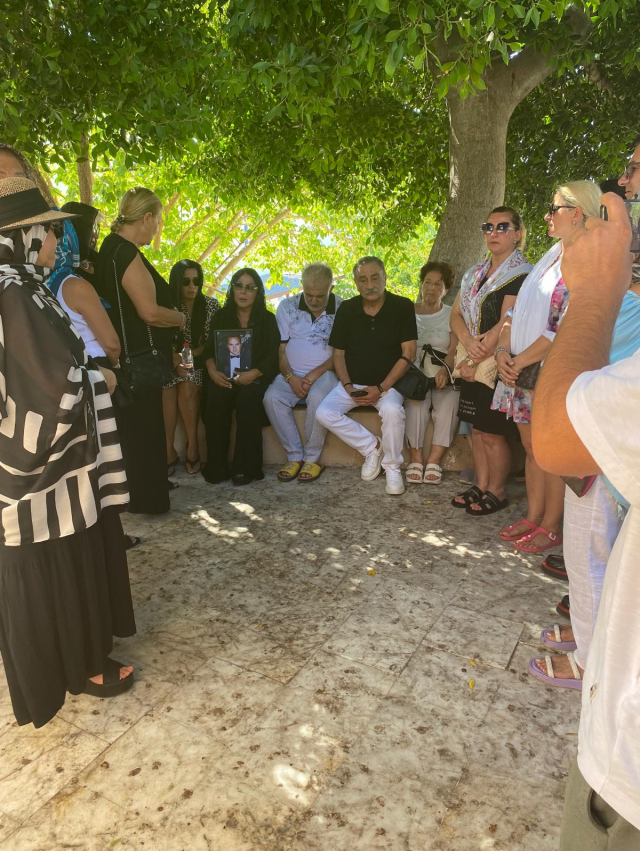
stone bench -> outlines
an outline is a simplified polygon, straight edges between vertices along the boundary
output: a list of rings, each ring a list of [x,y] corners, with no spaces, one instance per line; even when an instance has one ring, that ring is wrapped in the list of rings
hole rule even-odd
[[[329,466],[338,466],[357,467],[363,463],[363,458],[357,451],[348,446],[335,435],[329,432],[325,444],[320,463]],[[457,435],[452,445],[444,455],[442,465],[444,470],[459,471],[470,465],[471,459],[468,443],[464,437]],[[263,429],[263,448],[265,464],[283,464],[286,460],[286,455],[272,427],[268,426]],[[375,409],[367,408],[350,412],[349,416],[361,423],[374,434],[379,435],[381,430],[381,420]],[[185,436],[181,422],[179,422],[174,446],[182,459],[185,455]],[[303,406],[294,408],[294,418],[304,443],[304,422],[306,411]],[[201,421],[199,430],[200,458],[206,459],[206,446],[204,426]],[[425,439],[423,454],[426,459],[431,444],[433,424],[430,423]],[[231,452],[233,450],[235,431],[235,420],[232,426]],[[405,460],[410,456],[405,449]]]

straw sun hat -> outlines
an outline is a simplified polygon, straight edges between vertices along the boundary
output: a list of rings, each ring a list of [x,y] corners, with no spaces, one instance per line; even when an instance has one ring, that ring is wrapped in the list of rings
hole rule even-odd
[[[51,209],[35,184],[29,179],[18,177],[0,179],[0,232],[28,226],[40,223],[44,224],[70,218],[76,218],[75,214],[67,213]]]

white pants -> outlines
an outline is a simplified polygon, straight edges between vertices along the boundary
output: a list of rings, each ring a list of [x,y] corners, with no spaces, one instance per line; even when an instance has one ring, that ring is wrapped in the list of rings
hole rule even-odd
[[[569,579],[570,617],[576,643],[575,661],[581,668],[585,668],[601,599],[606,566],[623,521],[618,514],[618,505],[603,481],[602,476],[598,476],[586,495],[580,499],[568,486],[565,491],[565,503],[563,535],[564,539],[563,548],[565,563]]]
[[[422,449],[424,444],[425,436],[431,415],[433,416],[434,426],[432,445],[449,447],[456,433],[458,426],[457,412],[460,393],[449,386],[439,390],[430,390],[423,401],[405,399],[406,419],[406,435],[409,448]]]
[[[355,402],[340,382],[323,401],[317,409],[316,418],[324,426],[365,457],[375,450],[378,438],[357,422],[346,416],[347,412],[356,407]],[[382,419],[382,429],[381,444],[383,452],[382,466],[386,470],[399,470],[403,460],[402,450],[403,446],[405,420],[404,397],[393,388],[388,390],[375,406]],[[362,389],[363,385],[354,385],[353,389]]]

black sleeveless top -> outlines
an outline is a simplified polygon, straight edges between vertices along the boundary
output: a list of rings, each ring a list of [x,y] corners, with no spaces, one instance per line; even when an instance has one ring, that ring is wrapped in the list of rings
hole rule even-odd
[[[100,249],[96,266],[96,288],[100,296],[109,304],[108,314],[120,339],[124,355],[124,340],[118,305],[115,276],[117,274],[128,353],[149,349],[149,337],[146,324],[139,316],[133,303],[121,284],[126,270],[138,253],[152,277],[156,292],[156,301],[158,305],[170,309],[174,308],[170,287],[166,281],[132,242],[115,233],[110,233],[103,242]],[[172,364],[172,337],[175,329],[151,327],[151,333],[155,347],[163,354],[170,368]]]

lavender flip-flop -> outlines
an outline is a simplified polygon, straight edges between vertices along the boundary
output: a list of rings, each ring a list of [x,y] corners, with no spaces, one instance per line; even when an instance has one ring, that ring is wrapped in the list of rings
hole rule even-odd
[[[561,639],[561,630],[559,625],[555,624],[552,629],[554,633],[554,639],[551,639],[548,635],[550,630],[546,629],[541,632],[541,642],[548,647],[555,650],[566,651],[574,651],[577,647],[576,641],[567,641],[563,642]]]
[[[529,665],[529,674],[540,680],[547,685],[578,690],[582,690],[582,680],[579,669],[574,659],[573,653],[569,652],[567,656],[572,668],[574,679],[567,679],[554,676],[552,658],[549,654],[544,657],[547,670],[547,674],[544,674],[535,663],[537,659],[531,659]]]

